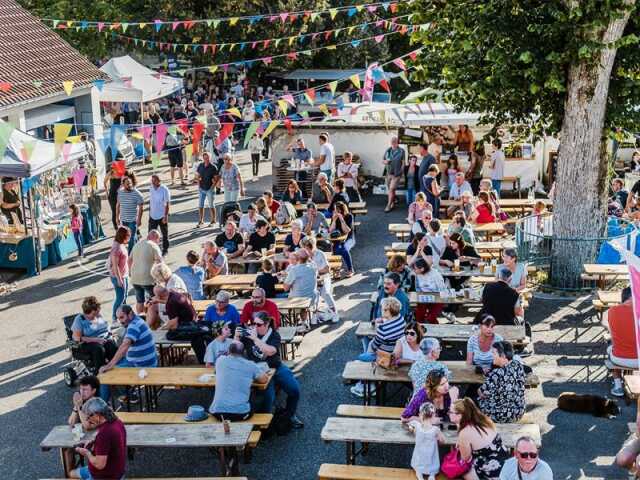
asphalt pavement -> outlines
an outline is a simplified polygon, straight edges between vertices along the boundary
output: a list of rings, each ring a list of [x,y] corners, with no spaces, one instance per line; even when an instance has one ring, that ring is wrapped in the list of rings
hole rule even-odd
[[[112,240],[105,239],[87,247],[88,255],[83,261],[70,259],[36,277],[20,280],[16,291],[0,299],[0,430],[4,439],[0,444],[0,479],[27,479],[60,477],[62,473],[57,453],[40,451],[39,443],[53,426],[65,423],[70,410],[72,391],[62,382],[62,368],[69,359],[64,343],[63,316],[78,312],[81,301],[86,295],[97,295],[106,313],[110,311],[114,295],[103,265]],[[527,421],[538,423],[543,431],[541,456],[551,465],[557,479],[625,479],[625,473],[611,465],[616,451],[626,437],[626,423],[635,417],[635,406],[619,402],[622,412],[618,418],[609,420],[557,411],[556,398],[562,391],[607,395],[610,388],[603,365],[606,342],[587,298],[561,299],[536,296],[527,311],[527,320],[533,323],[535,354],[525,360],[543,380],[541,386],[527,392]],[[298,412],[306,427],[283,437],[275,436],[260,442],[250,464],[241,466],[242,474],[252,479],[314,479],[321,462],[345,463],[345,445],[336,443],[328,444],[321,441],[320,432],[327,417],[335,415],[338,403],[360,403],[342,382],[341,373],[346,362],[355,358],[361,347],[354,333],[356,324],[369,316],[368,298],[385,264],[383,247],[395,240],[387,231],[387,223],[403,222],[405,207],[388,214],[383,213],[384,199],[375,195],[366,198],[369,210],[357,232],[357,244],[353,252],[356,276],[337,283],[335,293],[342,319],[340,324],[321,326],[306,335],[296,358],[296,371],[303,389]],[[213,476],[218,473],[216,459],[205,449],[138,450],[129,467],[128,477]],[[214,235],[213,229],[195,229],[197,192],[194,186],[174,189],[170,225],[171,248],[167,261],[172,268],[183,265],[186,252]],[[368,455],[359,459],[360,464],[408,467],[412,449],[406,446],[371,445]],[[160,398],[159,411],[185,412],[190,404],[209,405],[211,392],[187,390],[165,391]],[[248,196],[258,195],[271,185],[270,164],[262,163],[259,183],[246,182]],[[102,218],[110,234],[108,206],[105,201]],[[243,160],[242,172],[247,179],[250,168]],[[140,172],[143,179],[150,173],[147,167]],[[459,315],[460,320],[470,319],[470,315]]]

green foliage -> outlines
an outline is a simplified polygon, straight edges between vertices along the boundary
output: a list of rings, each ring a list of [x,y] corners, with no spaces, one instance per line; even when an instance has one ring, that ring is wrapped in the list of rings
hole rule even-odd
[[[563,120],[569,66],[577,62],[594,62],[604,45],[601,40],[604,31],[611,20],[620,16],[625,8],[635,8],[635,0],[567,0],[563,1],[535,0],[417,0],[413,5],[415,23],[431,23],[431,29],[413,35],[412,41],[425,47],[419,59],[422,69],[414,76],[426,86],[445,91],[445,99],[460,109],[485,113],[483,121],[490,124],[523,123],[530,125],[530,133],[539,134],[559,131]],[[623,36],[614,46],[619,48],[611,78],[606,122],[607,128],[618,127],[637,131],[640,127],[640,116],[637,111],[640,100],[640,54],[639,50],[640,20],[633,12]]]

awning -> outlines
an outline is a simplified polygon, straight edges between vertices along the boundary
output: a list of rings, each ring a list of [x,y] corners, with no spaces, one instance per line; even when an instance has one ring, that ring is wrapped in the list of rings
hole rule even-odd
[[[28,131],[47,125],[55,124],[64,120],[75,119],[75,114],[76,114],[74,106],[53,104],[51,104],[25,111],[26,129]]]
[[[138,63],[129,56],[114,57],[99,69],[111,76],[113,81],[104,85],[99,95],[99,101],[124,102],[131,102],[135,103],[148,102],[174,93],[182,88],[182,80],[158,73]]]

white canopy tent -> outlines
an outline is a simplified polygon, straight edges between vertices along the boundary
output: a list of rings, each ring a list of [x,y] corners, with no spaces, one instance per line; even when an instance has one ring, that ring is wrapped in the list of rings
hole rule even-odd
[[[29,178],[61,166],[85,154],[85,147],[83,142],[70,144],[68,155],[64,156],[61,150],[56,156],[55,146],[54,143],[38,139],[19,130],[15,129],[11,134],[4,156],[0,160],[0,177],[6,177]],[[25,145],[33,146],[33,150],[28,162],[24,162],[22,152]]]
[[[104,85],[99,95],[99,100],[105,102],[120,102],[143,103],[169,95],[182,88],[182,80],[158,73],[142,65],[127,55],[113,58],[99,69],[110,76],[113,81]]]

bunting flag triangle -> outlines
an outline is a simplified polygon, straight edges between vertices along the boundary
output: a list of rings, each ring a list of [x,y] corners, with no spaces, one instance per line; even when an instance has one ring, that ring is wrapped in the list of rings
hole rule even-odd
[[[326,104],[320,104],[318,108],[325,116],[329,116],[330,113]]]
[[[149,143],[151,140],[153,133],[153,127],[150,125],[143,125],[138,128],[138,130],[142,135],[145,142]]]
[[[238,118],[242,118],[241,114],[239,110],[240,109],[233,107],[235,108],[232,108],[228,109],[224,112],[230,115],[234,116]]]
[[[153,169],[155,170],[159,169],[162,152],[163,151],[159,150],[155,152],[151,159]]]
[[[286,117],[287,114],[288,106],[288,105],[286,101],[282,100],[278,100],[277,103],[280,109]]]
[[[405,69],[406,71],[406,65],[402,58],[397,58],[393,60],[393,63],[399,68],[404,71]]]
[[[73,124],[61,123],[55,123],[54,126],[54,140],[56,156],[58,155],[63,145],[67,139],[73,127]]]
[[[239,18],[238,17],[234,17],[229,20],[229,25],[231,26],[235,26],[238,22]]]
[[[348,35],[352,34],[353,30],[354,32],[355,26],[352,26],[347,29],[347,33]]]
[[[70,96],[73,90],[74,82],[75,81],[68,80],[62,82],[64,90],[68,97],[69,96]]]
[[[214,73],[217,71],[218,67],[215,65],[211,66],[209,66],[208,69],[210,73]]]
[[[195,144],[199,144],[201,138],[204,131],[205,125],[205,123],[195,122],[194,122],[192,126],[193,136],[193,141]]]
[[[1,161],[4,157],[10,138],[14,128],[10,123],[6,122],[0,121],[0,159]]]
[[[191,144],[187,144],[184,148],[185,154],[185,158],[188,160],[186,161],[190,161],[193,154],[194,147],[193,143],[189,143]]]
[[[160,123],[155,126],[156,134],[156,150],[158,159],[158,163],[159,162],[161,154],[164,148],[165,141],[167,134],[168,130],[168,126],[164,123]]]
[[[154,25],[156,32],[159,32],[162,27],[162,21],[157,19],[155,20],[154,21]]]
[[[414,62],[417,57],[417,55],[420,50],[416,50],[410,53],[409,52],[409,57],[410,57]]]
[[[289,135],[293,135],[294,131],[293,130],[292,123],[291,119],[287,118],[285,118],[283,122],[286,128]]]
[[[334,9],[329,9],[329,12],[331,20],[334,20],[337,14],[337,9],[333,8]]]
[[[398,76],[407,86],[411,86],[406,74],[403,70],[402,72],[399,72]]]
[[[336,95],[335,94],[337,87],[337,81],[331,81],[328,86],[332,94],[332,95]],[[326,106],[325,107],[326,109]]]
[[[213,20],[213,26],[214,30],[215,28],[216,30],[220,23],[220,20]]]
[[[287,12],[283,12],[282,14],[281,12],[279,16],[282,22],[285,23],[287,19],[289,14]]]
[[[295,36],[291,36],[293,37],[289,37],[288,42],[289,46],[293,46],[292,45],[296,38]]]
[[[382,34],[374,36],[374,41],[375,39],[376,43],[380,43],[384,39],[384,35]]]
[[[0,92],[6,93],[12,88],[12,84],[8,82],[0,82]]]
[[[306,90],[305,91],[304,95],[310,105],[314,105],[316,94],[314,89],[311,88]]]
[[[31,157],[37,143],[37,141],[35,140],[24,141],[22,148],[22,154],[23,160],[25,163],[29,163]],[[2,156],[0,151],[0,153],[0,159]]]
[[[383,80],[380,81],[379,84],[383,89],[389,93],[390,93],[390,87],[387,81],[383,79]]]
[[[62,146],[62,150],[63,158],[65,162],[67,161],[72,148],[73,148],[73,145],[70,143],[64,143]]]
[[[253,122],[249,124],[249,125],[246,132],[243,145],[245,149],[248,146],[249,142],[252,137],[256,132],[259,124],[259,122]]]
[[[355,74],[351,76],[350,75],[349,79],[352,83],[357,89],[360,89],[360,78],[358,74]]]
[[[310,16],[311,23],[312,22],[314,22],[316,20],[319,15],[320,14],[316,12],[312,12]]]
[[[270,122],[270,123],[263,133],[262,135],[262,139],[263,138],[267,137],[279,124],[281,122],[278,120],[274,120]]]
[[[355,7],[358,12],[362,12],[364,8],[364,5],[356,5],[356,7]]]
[[[215,145],[218,146],[232,134],[234,126],[234,124],[229,122],[224,124],[217,139],[215,141]]]

